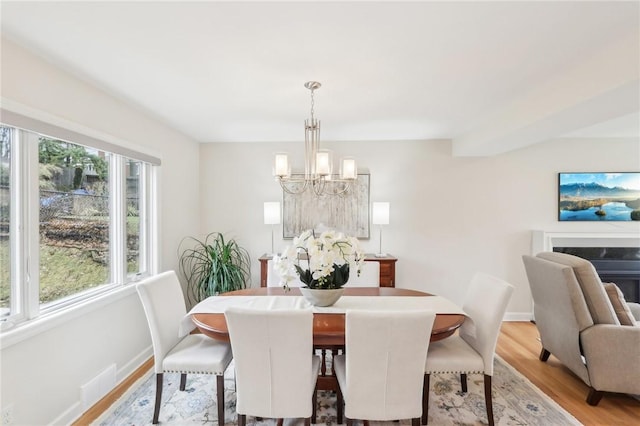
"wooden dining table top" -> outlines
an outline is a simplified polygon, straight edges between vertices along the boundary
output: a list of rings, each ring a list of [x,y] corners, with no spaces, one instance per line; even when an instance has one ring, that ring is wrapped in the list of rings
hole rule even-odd
[[[345,313],[328,313],[314,312],[313,337],[315,345],[345,345]],[[229,341],[229,334],[224,313],[194,313],[191,318],[196,327],[204,334],[218,340]],[[415,290],[385,287],[345,287],[344,296],[420,296],[429,297],[431,294]],[[431,336],[431,342],[437,341],[450,336],[461,326],[465,319],[465,315],[457,314],[437,314],[434,323]],[[298,288],[292,288],[288,292],[280,287],[262,287],[239,290],[223,294],[227,296],[302,296]]]

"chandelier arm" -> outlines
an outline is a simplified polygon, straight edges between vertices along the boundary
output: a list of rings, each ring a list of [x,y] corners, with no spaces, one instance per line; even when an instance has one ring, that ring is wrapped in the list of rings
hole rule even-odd
[[[351,182],[344,180],[336,180],[328,181],[324,179],[320,178],[311,181],[313,191],[316,196],[329,195],[334,196],[344,196],[349,190],[351,186]]]
[[[338,191],[336,190],[335,189],[332,193],[332,195],[345,195],[348,191],[350,188],[350,182],[339,181],[343,184],[343,185],[342,189]]]
[[[325,186],[325,180],[320,178],[321,179],[316,179],[312,180],[312,188],[316,196],[320,196],[324,194]]]
[[[292,195],[296,195],[305,192],[308,186],[308,180],[302,179],[287,179],[279,178],[278,180],[282,189],[287,193]],[[302,187],[297,190],[292,190],[287,186],[287,182],[294,183],[302,183]]]

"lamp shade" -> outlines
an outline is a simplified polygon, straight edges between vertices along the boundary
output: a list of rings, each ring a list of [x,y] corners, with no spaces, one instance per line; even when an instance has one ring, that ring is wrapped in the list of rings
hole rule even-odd
[[[274,172],[272,173],[276,176],[281,177],[290,176],[290,168],[288,160],[288,155],[285,153],[279,153],[275,155]]]
[[[317,175],[324,176],[330,176],[332,173],[332,159],[331,152],[327,150],[323,150],[317,152],[315,160],[316,162],[315,167],[315,171]]]
[[[385,225],[389,224],[389,218],[390,202],[373,202],[372,209],[372,224],[381,225]]]
[[[281,220],[280,217],[280,202],[264,202],[264,224],[274,225],[279,224]]]
[[[341,179],[357,179],[357,168],[355,159],[351,158],[352,157],[347,157],[342,160]]]

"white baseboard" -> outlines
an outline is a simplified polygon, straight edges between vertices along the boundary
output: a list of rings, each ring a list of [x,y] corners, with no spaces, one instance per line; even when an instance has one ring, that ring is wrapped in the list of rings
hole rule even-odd
[[[116,379],[117,383],[116,386],[132,374],[153,355],[153,349],[151,345],[144,350],[130,361],[117,370]]]
[[[530,312],[507,312],[504,317],[502,321],[513,322],[528,322],[532,320],[534,315]]]
[[[149,346],[127,363],[118,369],[116,375],[116,387],[133,373],[153,355],[152,346]],[[82,404],[80,398],[80,392],[78,392],[78,400],[75,402],[48,425],[52,425],[71,424],[79,418],[84,412],[82,409]]]
[[[49,422],[49,426],[61,425],[62,424],[69,425],[73,423],[77,418],[79,418],[82,413],[82,404],[79,398],[75,403],[50,423]]]

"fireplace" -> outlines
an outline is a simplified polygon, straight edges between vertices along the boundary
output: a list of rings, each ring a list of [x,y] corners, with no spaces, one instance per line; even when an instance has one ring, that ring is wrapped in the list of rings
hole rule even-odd
[[[628,302],[640,302],[640,232],[616,233],[565,233],[538,231],[534,231],[532,243],[532,250],[533,254],[543,251],[551,251],[572,254],[588,260],[593,264],[603,282],[615,282],[623,293]]]

